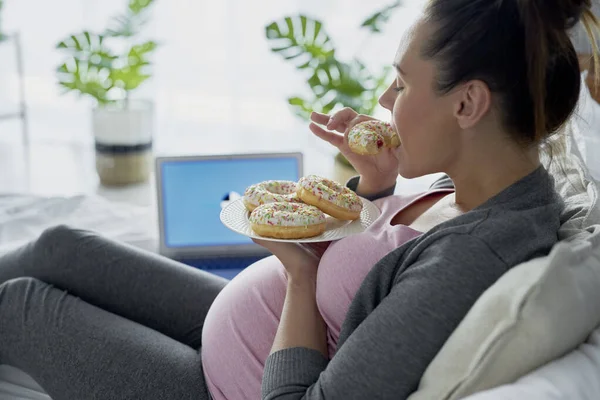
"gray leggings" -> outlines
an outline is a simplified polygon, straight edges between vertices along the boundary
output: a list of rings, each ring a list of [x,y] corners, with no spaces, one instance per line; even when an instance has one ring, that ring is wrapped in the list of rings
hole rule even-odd
[[[35,241],[0,258],[0,363],[18,367],[32,376],[54,400],[139,399],[190,399],[201,400],[209,398],[202,370],[200,353],[203,324],[208,309],[227,281],[208,273],[185,266],[171,260],[109,240],[91,232],[60,226],[46,231]]]

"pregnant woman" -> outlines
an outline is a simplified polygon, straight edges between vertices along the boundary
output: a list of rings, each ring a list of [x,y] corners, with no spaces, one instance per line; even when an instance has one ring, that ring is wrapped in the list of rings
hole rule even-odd
[[[394,61],[397,74],[379,103],[391,112],[390,124],[400,138],[401,147],[384,149],[374,157],[350,153],[345,134],[354,125],[369,118],[346,109],[332,116],[313,114],[312,132],[340,149],[360,174],[347,187],[376,202],[382,214],[364,233],[348,237],[317,251],[289,243],[258,241],[275,254],[247,268],[231,282],[83,231],[59,227],[44,232],[38,240],[0,258],[0,363],[13,365],[29,373],[55,400],[174,399],[406,399],[416,388],[425,369],[479,296],[510,268],[529,259],[547,254],[556,242],[561,204],[548,173],[540,164],[540,145],[566,122],[576,106],[581,86],[577,55],[567,33],[581,18],[591,30],[597,28],[589,0],[431,0],[401,43]],[[455,190],[435,189],[415,197],[392,196],[398,174],[411,178],[442,171],[451,177]]]

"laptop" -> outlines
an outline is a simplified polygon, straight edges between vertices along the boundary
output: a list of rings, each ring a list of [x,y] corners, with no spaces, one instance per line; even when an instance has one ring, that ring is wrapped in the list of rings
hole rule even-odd
[[[266,180],[299,180],[303,173],[303,153],[277,153],[275,154],[241,154],[198,156],[157,157],[155,161],[157,194],[158,198],[159,248],[161,254],[189,265],[215,274],[230,279],[246,267],[270,254],[267,250],[253,243],[250,238],[234,232],[224,226],[220,220],[221,209],[231,202],[241,198],[246,188],[251,185]]]

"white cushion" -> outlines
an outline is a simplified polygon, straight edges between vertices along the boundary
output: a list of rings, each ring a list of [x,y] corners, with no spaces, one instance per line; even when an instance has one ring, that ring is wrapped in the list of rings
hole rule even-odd
[[[466,400],[598,400],[600,396],[600,327],[590,335],[587,341],[575,350],[560,358],[525,376],[514,383],[502,386],[470,396]]]
[[[599,186],[589,172],[581,157],[575,138],[578,134],[579,127],[575,120],[571,120],[562,133],[554,138],[549,144],[552,150],[551,162],[546,159],[544,164],[555,180],[555,188],[565,203],[565,207],[561,216],[561,226],[559,232],[559,240],[576,240],[584,238],[589,235],[584,232],[589,227],[600,223],[600,207],[598,206]]]
[[[600,226],[596,226],[592,235],[586,241],[568,243],[563,242],[556,245],[549,256],[532,260],[511,269],[478,300],[427,369],[417,390],[408,400],[447,400],[456,399],[504,384],[513,382],[520,377],[576,348],[600,323]]]

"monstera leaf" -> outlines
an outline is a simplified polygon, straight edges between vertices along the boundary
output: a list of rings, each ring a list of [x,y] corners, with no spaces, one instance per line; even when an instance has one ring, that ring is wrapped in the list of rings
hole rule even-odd
[[[337,107],[349,107],[362,114],[372,114],[378,103],[378,96],[387,85],[391,68],[385,68],[380,75],[372,75],[363,64],[356,60],[349,64],[330,59],[329,61],[320,65],[314,71],[307,82],[313,94],[309,99],[296,96],[288,99],[289,104],[293,107],[296,114],[306,120],[312,111],[324,113],[329,113]]]
[[[150,63],[147,56],[158,46],[154,41],[149,41],[135,46],[133,46],[123,61],[124,66],[120,68],[115,68],[110,71],[109,79],[113,81],[115,86],[128,91],[134,90],[151,76],[147,73],[146,68]]]
[[[312,94],[307,97],[293,96],[287,100],[298,116],[307,119],[312,111],[328,113],[337,107],[350,107],[361,113],[371,113],[377,104],[377,93],[381,88],[381,81],[386,78],[372,75],[360,61],[354,60],[348,63],[338,60],[335,55],[335,49],[330,38],[323,28],[323,22],[302,15],[294,17],[286,17],[280,21],[269,24],[266,28],[266,35],[271,44],[271,50],[293,64],[298,69],[307,72],[307,83]]]
[[[108,101],[107,96],[108,91],[114,86],[112,81],[109,78],[109,72],[114,62],[118,57],[103,45],[103,36],[97,35],[86,31],[78,35],[73,35],[58,44],[57,48],[69,53],[64,63],[57,68],[57,75],[60,85],[67,91],[75,90],[80,92],[80,94],[87,94],[97,99],[99,103],[103,104]]]
[[[65,62],[57,68],[58,83],[67,91],[75,90],[84,95],[89,95],[93,97],[101,104],[106,104],[113,101],[110,91],[121,90],[127,92],[133,90],[150,77],[147,72],[147,66],[149,66],[149,54],[154,51],[157,45],[154,41],[149,41],[133,46],[126,55],[118,56],[111,52],[104,44],[104,37],[86,31],[78,35],[73,35],[56,46],[69,54]]]
[[[118,102],[126,106],[130,92],[136,89],[150,77],[150,56],[158,46],[155,41],[134,42],[133,37],[137,35],[147,19],[149,6],[153,4],[155,0],[129,0],[127,9],[124,15],[115,17],[111,21],[111,25],[101,34],[97,34],[87,31],[69,37],[57,44],[57,48],[66,54],[64,62],[57,68],[57,76],[59,85],[67,91],[74,91],[82,95],[92,96],[101,105]],[[121,38],[121,42],[126,42],[128,46],[117,53],[110,49],[106,44],[115,38]]]
[[[323,29],[323,25],[320,21],[301,15],[294,17],[287,17],[280,21],[269,24],[266,28],[266,36],[271,42],[271,50],[276,53],[280,54],[284,59],[294,63],[297,69],[313,68],[317,66],[321,63],[334,56],[335,51],[332,45],[330,38]]]
[[[373,14],[364,21],[361,26],[366,28],[375,33],[380,33],[382,30],[382,26],[389,21],[391,15],[394,10],[402,5],[402,1],[398,0],[393,3],[387,6],[381,10]]]

